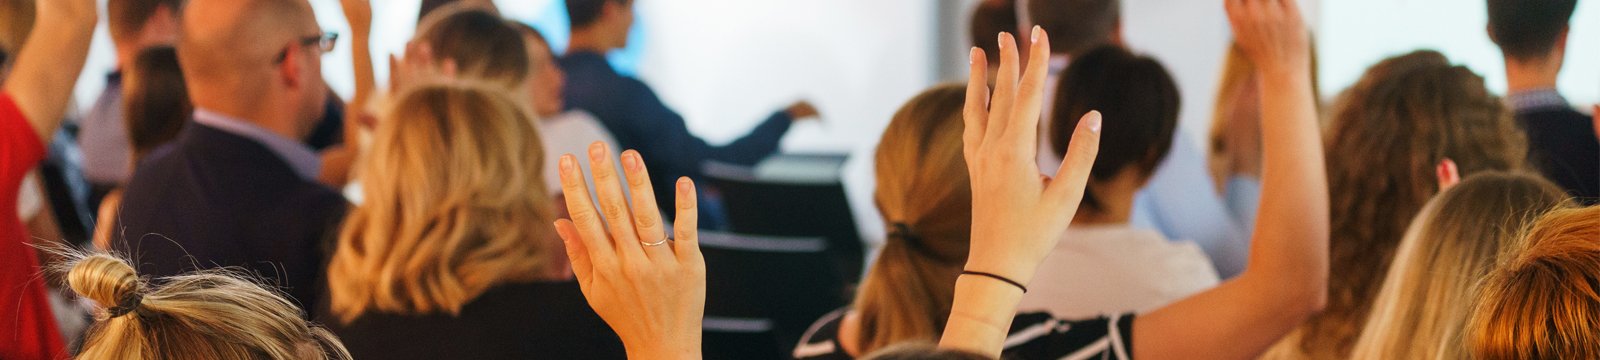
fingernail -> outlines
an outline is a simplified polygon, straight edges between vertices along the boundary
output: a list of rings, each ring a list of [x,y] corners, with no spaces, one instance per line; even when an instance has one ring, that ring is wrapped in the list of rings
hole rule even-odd
[[[589,150],[589,155],[591,159],[597,161],[605,157],[605,147],[604,143],[598,141],[590,145]]]
[[[1010,34],[1006,32],[1002,32],[998,34],[997,40],[998,48],[1002,49],[1006,48],[1006,37]]]
[[[975,63],[977,59],[978,55],[979,47],[972,47],[969,51],[969,66]]]
[[[1031,40],[1029,41],[1034,41],[1034,42],[1038,41],[1038,39],[1042,30],[1041,26],[1035,25],[1032,30],[1031,35]]]
[[[566,171],[572,171],[573,163],[573,156],[570,154],[563,154],[560,159],[560,164],[561,170]]]
[[[1097,111],[1091,111],[1088,121],[1088,125],[1089,129],[1092,133],[1099,134],[1102,128],[1102,114]]]
[[[692,180],[686,177],[682,177],[678,182],[678,187],[679,191],[687,193],[692,190],[693,186]]]
[[[632,152],[626,152],[623,156],[623,160],[625,169],[631,171],[635,171],[635,172],[639,170],[639,162],[636,153]]]

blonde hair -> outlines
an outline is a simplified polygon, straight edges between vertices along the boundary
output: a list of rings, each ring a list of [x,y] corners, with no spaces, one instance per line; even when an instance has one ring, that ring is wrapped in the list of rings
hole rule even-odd
[[[854,304],[860,323],[860,339],[840,339],[844,341],[858,341],[859,353],[869,353],[876,349],[909,340],[934,341],[943,330],[953,299],[954,285],[967,256],[971,219],[971,190],[962,150],[964,87],[957,85],[943,85],[925,91],[909,101],[895,114],[879,143],[876,158],[877,185],[875,199],[886,224],[904,226],[889,236],[876,261],[864,280]]]
[[[1600,205],[1585,208],[1558,210],[1544,216],[1533,227],[1526,239],[1526,249],[1513,259],[1497,268],[1485,281],[1472,316],[1466,325],[1465,347],[1475,358],[1485,360],[1514,359],[1600,359]]]
[[[1547,180],[1533,175],[1487,173],[1470,177],[1431,200],[1409,227],[1374,304],[1374,308],[1352,352],[1354,359],[1464,359],[1460,331],[1470,314],[1479,281],[1499,263],[1505,261],[1520,248],[1522,231],[1541,214],[1568,204],[1565,192]]]
[[[307,324],[302,311],[282,295],[243,278],[242,273],[223,269],[208,270],[160,279],[155,287],[143,280],[125,260],[111,255],[60,251],[68,260],[56,269],[64,273],[72,290],[108,309],[99,314],[78,357],[86,359],[351,359],[340,341],[325,329]]]
[[[409,314],[444,312],[456,314],[470,301],[498,284],[532,280],[551,263],[547,259],[553,216],[542,176],[543,146],[529,114],[497,88],[457,83],[420,85],[398,96],[376,129],[372,150],[362,164],[363,204],[353,210],[344,225],[328,273],[332,310],[346,323],[369,311]]]

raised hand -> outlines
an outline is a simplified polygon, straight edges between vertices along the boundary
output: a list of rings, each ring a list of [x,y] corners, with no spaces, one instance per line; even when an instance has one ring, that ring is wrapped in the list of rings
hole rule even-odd
[[[95,0],[46,0],[38,2],[37,17],[28,39],[14,55],[14,61],[4,86],[4,92],[9,95],[32,126],[43,143],[48,143],[60,124],[71,97],[72,89],[85,63],[98,16]],[[18,136],[22,134],[3,134],[2,136]]]
[[[372,10],[369,0],[341,0],[340,2],[345,17],[351,28],[353,35],[359,37],[370,34],[372,19]]]
[[[798,101],[783,110],[790,116],[791,119],[800,120],[818,117],[820,114],[813,104],[808,101],[801,100],[803,101]]]
[[[1295,0],[1274,0],[1270,1],[1250,0],[1225,0],[1225,6],[1233,29],[1236,42],[1247,58],[1269,77],[1273,72],[1291,71],[1310,71],[1310,41],[1309,34]]]
[[[390,75],[389,84],[391,93],[397,93],[404,90],[409,85],[434,81],[441,79],[450,79],[456,77],[457,67],[453,59],[445,59],[436,64],[432,46],[426,43],[414,41],[407,43],[405,52],[399,57],[390,55]]]
[[[558,220],[555,226],[564,243],[575,275],[588,302],[621,338],[631,359],[700,359],[701,329],[705,300],[705,265],[697,241],[697,206],[694,184],[687,178],[679,179],[676,186],[677,217],[674,225],[675,239],[668,239],[643,160],[636,151],[625,151],[621,157],[625,174],[617,175],[608,147],[602,141],[590,145],[589,159],[601,210],[597,210],[575,156],[568,154],[562,156],[559,165],[563,193],[571,219]],[[630,207],[620,181],[628,181],[632,203]]]
[[[1085,184],[1098,151],[1102,116],[1097,112],[1087,113],[1079,124],[1061,166],[1054,178],[1039,174],[1036,162],[1036,139],[1050,51],[1047,33],[1037,27],[1033,28],[1030,55],[1026,70],[1021,70],[1016,40],[1008,33],[999,34],[1000,62],[992,98],[988,89],[986,57],[981,49],[973,48],[970,56],[971,68],[964,115],[963,152],[969,168],[973,197],[973,218],[971,243],[965,271],[987,275],[964,275],[958,280],[952,311],[940,347],[963,349],[997,357],[1023,291],[1015,285],[1028,285],[1036,269],[1067,229],[1083,196]]]

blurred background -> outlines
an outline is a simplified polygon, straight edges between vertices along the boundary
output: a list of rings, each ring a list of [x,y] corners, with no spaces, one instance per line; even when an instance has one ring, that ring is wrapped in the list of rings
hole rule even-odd
[[[801,123],[784,141],[785,152],[851,153],[856,160],[866,159],[892,114],[904,100],[935,83],[964,80],[968,47],[967,18],[976,0],[637,0],[637,22],[629,49],[612,55],[614,64],[650,83],[667,104],[685,116],[691,130],[712,143],[730,141],[776,109],[798,99],[811,99],[823,113],[823,121]],[[1328,101],[1357,79],[1365,68],[1383,58],[1421,48],[1435,49],[1486,77],[1491,89],[1503,94],[1505,85],[1501,56],[1485,33],[1486,15],[1482,0],[1301,0],[1316,37],[1321,93]],[[1161,59],[1177,79],[1183,98],[1180,135],[1203,137],[1230,33],[1220,0],[1123,0],[1124,32],[1129,47]],[[1600,1],[1581,1],[1575,14],[1559,90],[1583,110],[1600,100]],[[401,51],[413,32],[420,0],[374,0],[373,54],[380,84],[387,78],[387,55]],[[528,22],[549,36],[559,52],[565,46],[568,29],[562,0],[495,0],[507,17]],[[871,209],[871,164],[852,160],[844,175],[862,232],[870,240],[884,232]],[[79,106],[88,107],[104,85],[103,76],[113,65],[113,50],[103,24],[76,92]],[[346,97],[353,89],[348,42],[342,39],[336,51],[324,58],[323,67],[328,83]],[[349,34],[337,0],[310,0],[324,29]]]

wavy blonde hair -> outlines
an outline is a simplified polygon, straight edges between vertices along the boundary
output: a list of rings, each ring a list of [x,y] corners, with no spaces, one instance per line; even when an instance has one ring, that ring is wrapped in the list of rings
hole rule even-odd
[[[549,266],[553,215],[542,174],[543,146],[528,112],[497,87],[455,83],[420,85],[398,96],[376,129],[373,147],[362,165],[363,203],[352,211],[342,229],[328,273],[332,310],[345,323],[371,311],[410,314],[445,312],[456,315],[469,302],[495,285],[532,280]]]
[[[143,280],[125,260],[111,255],[78,253],[68,250],[55,250],[67,260],[56,268],[65,273],[67,282],[73,291],[105,308],[125,308],[120,314],[102,311],[88,334],[78,359],[256,359],[287,360],[351,358],[337,338],[325,329],[307,324],[302,311],[280,293],[264,288],[237,271],[215,269],[164,278],[155,287]]]
[[[1484,360],[1517,359],[1600,359],[1600,300],[1600,205],[1585,208],[1558,210],[1544,216],[1534,226],[1526,238],[1526,248],[1516,257],[1494,270],[1484,284],[1466,329],[1465,346],[1474,358]]]
[[[1375,302],[1374,309],[1352,352],[1353,359],[1429,359],[1450,360],[1467,358],[1462,348],[1461,330],[1470,315],[1479,281],[1499,263],[1507,261],[1522,245],[1521,233],[1542,214],[1568,204],[1565,191],[1541,177],[1521,174],[1489,173],[1472,176],[1429,202],[1408,229]]]

